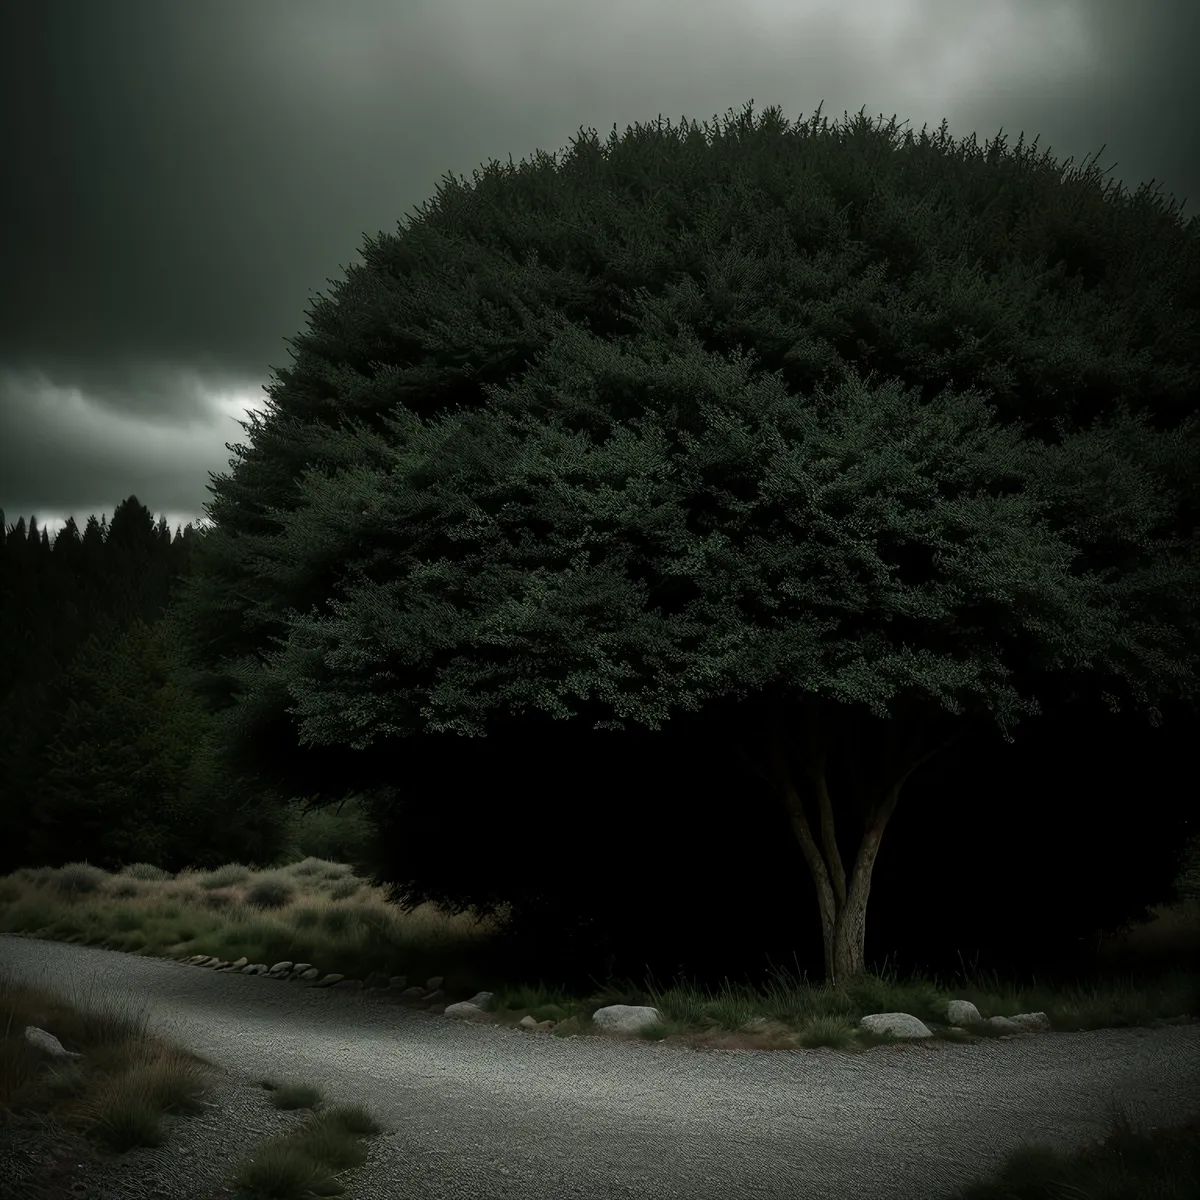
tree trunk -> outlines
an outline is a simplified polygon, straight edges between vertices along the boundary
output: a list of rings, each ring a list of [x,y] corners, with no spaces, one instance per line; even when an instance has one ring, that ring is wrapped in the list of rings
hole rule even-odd
[[[885,744],[872,780],[851,789],[863,833],[848,882],[838,845],[826,769],[832,734],[818,700],[812,697],[803,703],[801,721],[804,744],[800,751],[800,786],[816,800],[820,821],[821,847],[817,845],[804,808],[804,803],[788,761],[782,707],[773,705],[768,719],[770,770],[765,772],[743,755],[743,759],[778,792],[787,811],[791,828],[815,882],[822,927],[826,983],[837,986],[867,973],[864,959],[866,912],[872,873],[884,829],[896,805],[902,785],[914,769],[960,736],[962,731],[926,752],[920,750],[922,721],[911,712],[886,722]],[[843,708],[829,711],[830,716],[851,722],[855,717]]]

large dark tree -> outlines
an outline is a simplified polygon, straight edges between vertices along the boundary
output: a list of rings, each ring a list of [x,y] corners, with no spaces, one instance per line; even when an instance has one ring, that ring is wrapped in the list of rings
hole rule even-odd
[[[290,368],[280,370],[231,475],[218,477],[190,583],[172,615],[198,689],[225,723],[227,767],[322,806],[362,790],[379,818],[398,806],[451,806],[465,842],[500,795],[597,800],[604,766],[649,732],[662,737],[732,703],[747,780],[768,788],[816,885],[828,976],[862,971],[866,901],[882,834],[908,777],[969,728],[994,727],[999,737],[1051,707],[1091,699],[1153,724],[1167,699],[1194,702],[1196,657],[1198,234],[1143,190],[1131,199],[1030,153],[906,136],[867,123],[793,129],[771,109],[757,125],[748,112],[721,130],[638,128],[604,146],[584,134],[564,161],[490,167],[472,188],[454,181],[400,234],[366,241],[365,262],[315,306]],[[501,863],[490,878],[456,876],[452,846],[394,878],[408,899],[436,894],[487,913],[499,898],[532,897],[531,864]],[[578,872],[565,835],[555,855],[539,832],[544,875]],[[538,773],[539,753],[573,745],[574,775]],[[858,778],[831,787],[831,756],[853,743]],[[639,819],[690,804],[661,780]],[[622,821],[591,803],[592,826]]]

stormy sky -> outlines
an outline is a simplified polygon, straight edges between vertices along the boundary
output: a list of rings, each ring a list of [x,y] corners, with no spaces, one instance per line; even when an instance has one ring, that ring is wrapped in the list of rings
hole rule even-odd
[[[777,103],[791,123],[808,119],[819,104],[832,123],[855,113],[934,133],[944,116],[955,140],[1019,136],[1077,168],[1090,159],[1131,194],[1152,178],[1189,219],[1200,206],[1200,139],[1196,132],[1195,46],[1200,43],[1200,5],[1191,0],[540,0],[8,0],[0,9],[0,269],[0,502],[7,524],[34,515],[54,533],[68,515],[109,514],[131,492],[172,525],[202,518],[210,472],[229,470],[227,443],[248,440],[236,419],[263,405],[272,368],[292,362],[283,339],[301,332],[309,303],[359,257],[364,233],[392,232],[434,194],[445,172],[465,179],[488,162],[565,150],[582,125],[601,137],[658,118],[711,121],[754,100],[755,114]]]

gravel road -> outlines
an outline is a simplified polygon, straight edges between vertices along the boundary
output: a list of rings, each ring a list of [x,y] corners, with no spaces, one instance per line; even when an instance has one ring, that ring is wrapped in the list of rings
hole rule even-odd
[[[367,1163],[342,1175],[347,1200],[544,1200],[653,1198],[657,1200],[942,1200],[973,1179],[990,1176],[1026,1140],[1074,1150],[1107,1134],[1114,1101],[1125,1104],[1137,1129],[1170,1124],[1200,1112],[1200,1025],[1017,1036],[968,1046],[937,1044],[887,1046],[852,1056],[831,1050],[698,1052],[678,1047],[530,1034],[402,1008],[376,994],[311,989],[274,980],[204,970],[168,960],[0,934],[0,976],[84,997],[120,1000],[146,1012],[147,1029],[208,1057],[226,1073],[212,1115],[174,1118],[168,1146],[129,1152],[120,1185],[89,1179],[93,1196],[150,1197],[152,1179],[174,1199],[214,1200],[228,1194],[215,1186],[241,1150],[306,1118],[304,1114],[275,1112],[256,1080],[316,1084],[329,1104],[362,1103],[388,1131],[371,1141]]]

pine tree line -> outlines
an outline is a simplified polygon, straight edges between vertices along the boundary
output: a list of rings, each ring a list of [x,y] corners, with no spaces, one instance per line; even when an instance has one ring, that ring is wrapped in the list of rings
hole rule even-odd
[[[210,860],[212,866],[245,853],[236,836],[246,834],[252,847],[260,827],[272,831],[262,850],[272,858],[283,827],[278,807],[260,807],[258,791],[242,789],[210,768],[213,724],[181,676],[169,625],[163,620],[202,533],[190,523],[172,535],[164,516],[156,524],[147,508],[131,495],[115,509],[112,522],[90,516],[81,535],[72,517],[53,541],[34,518],[7,527],[0,521],[0,874],[22,866],[85,860],[113,871],[132,861],[149,861],[173,871]]]

